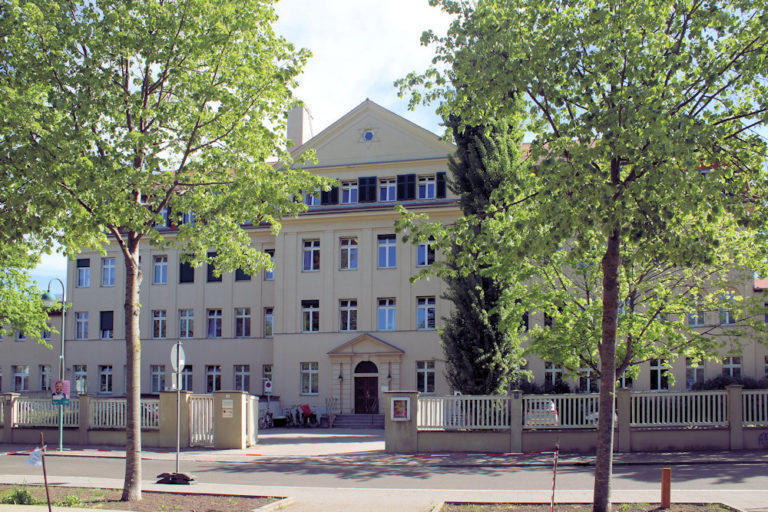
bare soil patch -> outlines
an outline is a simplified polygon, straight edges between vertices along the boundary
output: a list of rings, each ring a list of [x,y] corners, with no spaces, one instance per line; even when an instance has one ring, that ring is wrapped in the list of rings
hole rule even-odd
[[[669,509],[662,509],[658,503],[613,503],[613,512],[739,512],[734,509],[725,505],[716,503],[682,503],[672,504]],[[549,512],[550,504],[508,504],[458,503],[447,502],[439,512]],[[591,512],[592,504],[555,504],[554,512]]]
[[[139,512],[244,512],[251,511],[280,499],[275,497],[260,497],[179,493],[142,491],[142,501],[120,502],[122,491],[113,489],[83,488],[49,486],[52,505],[85,508],[116,510],[127,510]],[[0,503],[8,503],[7,499],[11,496],[26,499],[26,490],[34,500],[34,504],[47,504],[45,486],[15,485],[0,484]]]

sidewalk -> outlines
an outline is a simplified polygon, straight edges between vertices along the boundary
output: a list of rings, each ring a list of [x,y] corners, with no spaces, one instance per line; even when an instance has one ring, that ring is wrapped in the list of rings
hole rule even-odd
[[[184,449],[179,459],[189,461],[244,462],[294,459],[298,463],[307,459],[349,464],[400,466],[478,466],[494,467],[534,465],[552,466],[552,455],[548,453],[520,454],[385,454],[382,430],[343,430],[339,429],[295,430],[276,429],[260,434],[259,445],[243,450]],[[549,502],[549,490],[509,491],[462,489],[376,489],[237,485],[231,484],[196,483],[184,488],[183,492],[198,493],[287,496],[294,500],[283,509],[289,512],[347,511],[428,512],[444,501],[521,502]],[[768,465],[768,452],[747,451],[741,452],[704,452],[615,454],[614,466],[659,464],[660,460],[673,464],[693,464],[744,463]],[[748,512],[768,512],[768,490],[726,491],[718,489],[692,490],[678,490],[672,489],[672,502],[720,502]],[[123,458],[124,450],[117,447],[88,447],[84,449],[47,450],[48,457],[75,456]],[[614,502],[659,502],[659,490],[612,490]],[[66,485],[121,488],[123,479],[66,477]],[[592,502],[592,489],[575,491],[557,491],[557,502]],[[558,466],[592,466],[594,457],[561,453]],[[175,460],[175,451],[145,448],[141,454],[144,459]],[[24,453],[31,447],[0,445],[0,457],[10,452]],[[155,484],[152,480],[143,482],[144,491],[169,491],[168,486]],[[12,475],[0,475],[0,483],[21,483],[21,479]],[[0,505],[0,512],[23,510],[19,507]],[[23,511],[36,512],[35,508],[26,506]],[[23,481],[35,483],[27,476]]]

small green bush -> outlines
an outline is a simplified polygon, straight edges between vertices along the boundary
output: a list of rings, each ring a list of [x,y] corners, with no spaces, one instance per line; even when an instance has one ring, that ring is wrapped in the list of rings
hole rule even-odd
[[[4,504],[23,505],[31,505],[37,503],[34,497],[27,489],[21,488],[16,488],[11,491],[1,498],[0,503]]]
[[[57,505],[64,507],[74,507],[78,506],[82,504],[80,497],[76,495],[68,495],[63,497]]]

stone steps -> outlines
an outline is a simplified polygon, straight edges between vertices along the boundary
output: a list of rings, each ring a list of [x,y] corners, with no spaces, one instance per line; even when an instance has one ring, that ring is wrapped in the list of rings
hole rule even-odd
[[[367,429],[384,429],[384,414],[342,414],[336,416],[333,425],[334,428]]]

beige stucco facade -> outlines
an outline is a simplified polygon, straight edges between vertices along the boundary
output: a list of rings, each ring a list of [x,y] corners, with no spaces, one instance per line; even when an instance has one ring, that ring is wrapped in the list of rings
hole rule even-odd
[[[447,172],[448,156],[456,149],[433,134],[367,100],[295,150],[314,149],[318,163],[307,166],[312,172],[340,180],[337,201],[311,206],[306,214],[284,220],[280,233],[274,236],[267,227],[252,226],[247,229],[255,249],[274,252],[275,272],[238,280],[234,273],[225,273],[219,282],[208,282],[206,265],[195,269],[193,282],[181,282],[180,254],[174,250],[141,245],[141,360],[142,392],[151,394],[172,386],[170,350],[177,340],[183,341],[188,371],[184,387],[193,392],[242,389],[254,394],[263,394],[263,378],[270,377],[283,408],[305,403],[323,408],[329,398],[337,399],[342,412],[360,412],[360,396],[365,392],[380,413],[385,390],[424,390],[425,373],[416,371],[420,363],[434,378],[434,387],[427,390],[441,396],[452,392],[445,378],[443,356],[436,328],[451,306],[441,298],[446,286],[439,278],[409,282],[420,267],[418,247],[395,240],[393,257],[382,264],[379,254],[384,239],[395,235],[396,203],[429,215],[432,221],[451,222],[460,213],[450,191],[440,186],[440,175]],[[108,245],[104,254],[86,250],[67,266],[66,360],[67,380],[80,380],[81,391],[91,394],[123,395],[125,391],[124,293],[125,279],[121,255],[115,245]],[[41,366],[49,365],[55,377],[58,371],[59,334],[52,337],[53,350],[7,336],[0,344],[0,392],[16,391],[15,368],[29,368],[27,390],[41,390]],[[741,374],[762,379],[768,371],[768,352],[765,346],[751,341],[744,343]],[[685,360],[673,362],[674,390],[685,390]],[[413,176],[413,197],[400,197],[399,176]],[[636,390],[651,389],[647,363],[633,384]],[[532,357],[528,365],[539,383],[543,380],[544,363]],[[704,366],[705,379],[719,375],[723,366],[709,361]],[[319,253],[319,261],[306,268],[307,244]],[[105,312],[112,314],[110,337],[101,336]],[[379,323],[383,299],[391,312],[384,330]],[[751,278],[738,293],[762,294]],[[355,187],[357,197],[344,202],[344,183]],[[363,201],[363,184],[373,185],[374,201]],[[386,201],[379,195],[388,182],[392,188]],[[435,321],[419,325],[427,309]],[[209,335],[210,314],[220,328]],[[305,327],[307,309],[311,309],[311,333]],[[87,287],[80,277],[84,268],[90,269]],[[356,264],[350,264],[350,247],[354,247]],[[351,326],[348,314],[353,308],[356,321]],[[531,315],[532,322],[542,322],[541,314]],[[193,313],[192,325],[181,317]],[[266,324],[271,311],[272,335]],[[705,322],[718,322],[715,312]],[[293,133],[306,133],[305,129],[293,127]],[[418,197],[423,183],[426,197]],[[87,333],[83,328],[84,314],[87,318]],[[164,233],[172,238],[173,228]]]

